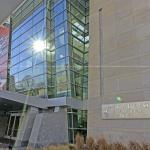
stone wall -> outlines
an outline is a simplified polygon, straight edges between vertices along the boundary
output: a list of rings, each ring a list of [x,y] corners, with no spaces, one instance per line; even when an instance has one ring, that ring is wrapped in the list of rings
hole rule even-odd
[[[122,102],[126,103],[142,101],[150,101],[150,32],[150,0],[90,0],[90,41],[89,64],[89,89],[88,112],[88,135],[97,138],[104,135],[111,140],[137,140],[150,141],[150,119],[135,119],[103,120],[101,116],[101,108],[102,104],[115,104],[118,96],[121,98]]]
[[[15,147],[26,147],[28,145],[29,139],[31,135],[31,133],[33,129],[34,122],[37,114],[39,113],[37,108],[31,107],[29,107],[29,108],[25,114],[24,115],[23,119],[21,121],[19,129],[17,136],[16,143],[15,142]]]
[[[56,145],[57,144],[63,144],[68,143],[68,130],[67,117],[67,113],[66,111],[62,111],[60,112],[42,113],[37,115],[35,120],[34,123],[31,135],[29,141],[29,147],[40,147],[44,146],[44,147],[48,146],[52,144]]]

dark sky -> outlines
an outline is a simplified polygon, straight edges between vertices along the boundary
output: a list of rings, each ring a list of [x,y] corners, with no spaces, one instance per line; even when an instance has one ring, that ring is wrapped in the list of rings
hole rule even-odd
[[[19,5],[21,1],[24,1],[22,0],[0,0],[0,23],[9,16],[12,11]]]

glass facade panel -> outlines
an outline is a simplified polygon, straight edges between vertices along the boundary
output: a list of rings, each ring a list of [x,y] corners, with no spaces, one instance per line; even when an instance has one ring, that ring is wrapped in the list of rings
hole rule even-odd
[[[56,37],[64,33],[65,31],[66,33],[67,28],[66,30],[66,25],[67,24],[63,23],[61,24],[55,28],[55,37]]]
[[[38,87],[36,88],[40,87],[44,87],[45,85],[45,76],[43,75],[39,75],[41,76],[34,77],[33,80],[33,85],[32,83],[33,88]]]
[[[20,53],[19,57],[19,61],[22,61],[32,56],[32,50],[30,49],[28,49]]]
[[[85,136],[83,137],[86,137],[87,131],[86,132],[87,124],[87,111],[79,110],[68,108],[68,118],[69,136],[70,143],[74,143],[75,142],[74,140],[77,133],[79,133],[83,135]]]
[[[44,63],[40,63],[40,64],[34,66],[33,69],[33,76],[37,76],[41,74],[44,74],[46,72]]]
[[[57,80],[57,74],[55,73],[67,70],[72,72],[68,74],[67,78],[71,79],[73,80],[67,80],[67,84],[74,89],[71,96],[76,98],[82,100],[87,98],[87,94],[84,86],[88,87],[87,86],[88,84],[87,82],[83,84],[84,76],[86,79],[85,75],[84,70],[86,70],[88,65],[85,59],[87,56],[87,49],[85,48],[88,42],[88,37],[87,39],[88,31],[86,28],[88,27],[88,21],[86,21],[88,17],[88,12],[87,14],[88,7],[85,7],[87,6],[81,4],[80,1],[76,0],[73,2],[69,0],[70,1],[62,0],[58,0],[56,1],[50,0],[47,7],[48,8],[47,15],[48,16],[47,23],[47,39],[48,39],[47,43],[49,46],[51,51],[53,51],[55,57],[54,58],[53,63],[49,64],[49,68],[53,68],[53,72],[52,70],[50,71]],[[58,88],[57,81],[54,88],[56,87],[56,92]],[[76,77],[78,73],[78,77],[76,79]],[[65,87],[64,85],[64,89],[68,89]]]
[[[67,56],[66,53],[66,46],[63,46],[57,49],[56,50],[56,60],[62,59]]]
[[[10,76],[10,90],[17,91],[25,94],[32,95],[46,96],[46,88],[42,89],[46,84],[46,70],[45,72],[46,66],[46,54],[43,50],[43,52],[36,52],[36,51],[33,47],[34,42],[38,40],[43,40],[45,39],[45,35],[46,29],[45,31],[46,14],[45,16],[46,9],[46,5],[45,5],[43,0],[31,0],[24,3],[26,4],[23,5],[13,14],[12,19],[12,27],[11,52],[12,50],[11,55],[10,61],[11,59]],[[23,15],[21,16],[17,16],[21,14]]]

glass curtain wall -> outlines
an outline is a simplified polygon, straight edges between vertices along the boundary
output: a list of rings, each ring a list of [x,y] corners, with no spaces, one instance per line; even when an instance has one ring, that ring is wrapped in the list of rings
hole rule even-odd
[[[45,50],[40,52],[36,51],[33,47],[33,43],[38,40],[40,40],[44,41],[45,39],[45,30],[46,8],[43,0],[28,0],[13,14],[12,19],[12,29],[11,50],[10,75],[10,79],[9,90],[14,91],[30,95],[34,95],[44,97],[47,95],[46,76],[46,54]]]
[[[51,98],[58,97],[68,96],[69,97],[74,97],[81,100],[87,99],[88,79],[88,46],[89,42],[88,25],[88,2],[85,0],[81,1],[77,0],[28,0],[12,15],[12,29],[11,52],[10,75],[10,83],[9,88],[10,90],[30,95],[33,95]],[[33,43],[38,40],[46,41],[46,47],[44,51],[38,52],[33,49]]]
[[[70,96],[71,91],[70,93],[69,76],[69,63],[68,44],[68,32],[67,19],[66,0],[49,0],[51,1],[47,1],[47,46],[48,48],[47,53],[48,73],[48,96],[49,98],[56,97]]]
[[[71,93],[72,97],[74,97],[78,99],[83,99],[81,100],[87,99],[88,91],[87,92],[88,86],[88,54],[89,34],[89,26],[88,15],[89,17],[88,11],[89,13],[89,8],[88,1],[84,0],[68,0],[67,6],[68,12],[68,21],[69,37],[69,41],[70,61],[70,68],[71,88]]]
[[[89,10],[88,4],[85,0],[81,1],[77,0],[49,0],[47,3],[47,45],[48,49],[47,52],[48,74],[48,98],[55,97],[60,97],[65,96],[74,97],[81,100],[87,99],[88,77],[87,72],[88,74],[88,51],[89,37],[88,22],[89,24],[88,18],[89,14],[88,13],[88,8]]]

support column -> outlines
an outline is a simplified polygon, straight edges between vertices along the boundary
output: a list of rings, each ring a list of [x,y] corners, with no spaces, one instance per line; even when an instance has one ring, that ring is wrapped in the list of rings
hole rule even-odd
[[[30,107],[25,114],[25,115],[21,123],[20,122],[20,126],[18,132],[17,139],[15,145],[15,147],[25,147],[29,144],[28,143],[30,137],[34,122],[35,119],[37,114],[38,114],[38,108],[32,107]]]
[[[33,130],[32,130],[28,146],[33,148],[40,148],[45,147],[51,145],[64,144],[68,143],[68,129],[67,116],[67,112],[62,110],[63,111],[55,112],[49,112],[41,113],[37,115],[35,120],[34,123]]]

